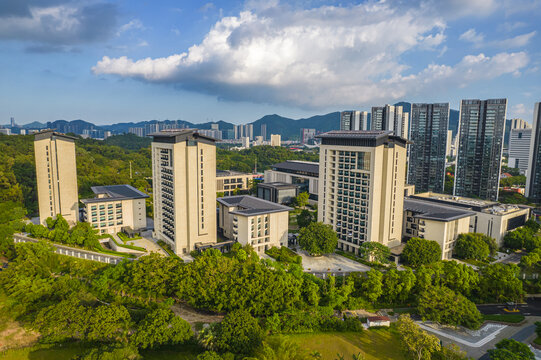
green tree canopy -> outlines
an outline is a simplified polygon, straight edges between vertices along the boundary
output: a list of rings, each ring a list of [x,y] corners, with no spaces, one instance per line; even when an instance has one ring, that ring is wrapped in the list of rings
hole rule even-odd
[[[261,345],[263,338],[263,332],[257,320],[251,316],[249,312],[245,310],[234,310],[226,315],[219,326],[216,341],[216,345],[217,349],[224,352],[228,351],[239,354],[251,354]]]
[[[418,310],[420,315],[426,320],[435,321],[442,324],[453,325],[455,326],[460,325],[473,329],[477,329],[482,323],[482,316],[473,302],[459,294],[455,294],[451,289],[444,287],[432,287],[420,294],[418,300]]]
[[[133,337],[134,343],[141,348],[153,348],[164,345],[176,345],[184,342],[190,339],[194,335],[188,322],[181,318],[176,316],[172,311],[168,309],[159,308],[147,314],[143,320],[138,324],[136,332]]]
[[[460,259],[465,259],[486,260],[490,254],[490,249],[488,243],[481,238],[487,236],[483,234],[471,233],[465,233],[458,236],[455,244],[454,251],[455,256]]]
[[[438,351],[440,347],[438,338],[436,336],[429,334],[423,330],[412,320],[408,314],[399,315],[399,318],[396,324],[403,348],[413,359],[421,360],[426,359],[431,359],[432,354]]]
[[[301,229],[299,233],[298,240],[301,247],[312,255],[317,256],[333,252],[336,248],[338,242],[338,238],[336,233],[333,229],[331,225],[324,224],[320,222],[315,222],[310,224],[306,227]]]
[[[441,259],[442,251],[441,253],[441,248],[437,242],[429,240],[417,238],[411,238],[407,243],[403,251],[402,255],[402,259],[404,263],[413,267],[417,267],[424,264],[428,264],[433,263]]]
[[[300,207],[304,207],[309,204],[308,203],[309,197],[309,193],[307,192],[300,192],[295,198],[295,202],[296,206]]]
[[[303,228],[307,226],[315,220],[312,214],[313,213],[306,209],[304,209],[296,216],[298,227]]]
[[[371,261],[379,263],[388,263],[389,261],[390,251],[388,247],[378,242],[374,241],[366,241],[360,246],[359,251],[361,257],[368,261]]]
[[[535,358],[534,354],[526,344],[517,341],[513,339],[504,339],[496,344],[496,348],[488,351],[491,360],[534,360]]]

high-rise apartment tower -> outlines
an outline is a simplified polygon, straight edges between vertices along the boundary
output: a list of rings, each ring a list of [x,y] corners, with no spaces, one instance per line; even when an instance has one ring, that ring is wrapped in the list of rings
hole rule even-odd
[[[536,203],[541,203],[541,102],[536,102],[534,109],[534,114],[532,126],[532,132],[530,146],[530,154],[526,185],[526,196]]]
[[[507,99],[497,99],[481,100],[476,99],[472,100],[462,100],[461,104],[459,124],[459,146],[455,176],[454,195],[458,196],[471,197],[495,201],[498,199],[500,173],[507,103]]]
[[[449,115],[449,103],[421,104],[413,103],[411,111],[411,131],[410,135],[412,143],[410,147],[408,173],[408,184],[415,185],[416,192],[425,192],[430,191],[439,193],[443,193],[445,177],[446,148],[447,144]]]

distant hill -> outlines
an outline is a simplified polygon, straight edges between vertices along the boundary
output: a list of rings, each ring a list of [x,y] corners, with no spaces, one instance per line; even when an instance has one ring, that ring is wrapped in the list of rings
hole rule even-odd
[[[47,127],[47,124],[35,121],[33,122],[28,124],[22,125],[22,128],[29,129],[43,129]]]
[[[297,120],[280,116],[276,114],[271,115],[267,115],[253,122],[254,132],[255,135],[261,135],[261,125],[265,124],[267,128],[266,131],[268,137],[272,134],[281,134],[284,141],[285,140],[300,139],[300,132],[302,128],[313,128],[320,132],[325,132],[339,129],[340,125],[340,112],[335,112],[327,114],[314,116]]]

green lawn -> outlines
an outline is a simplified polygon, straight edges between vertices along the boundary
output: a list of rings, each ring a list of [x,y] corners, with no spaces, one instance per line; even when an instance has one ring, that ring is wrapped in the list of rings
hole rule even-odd
[[[518,314],[497,314],[493,315],[483,315],[484,320],[489,320],[502,322],[513,323],[519,323],[525,319],[524,315]]]
[[[328,360],[332,360],[336,359],[338,353],[343,354],[346,359],[350,359],[353,354],[363,353],[366,360],[396,360],[405,359],[403,352],[400,347],[398,336],[391,329],[374,329],[357,333],[353,332],[341,333],[325,333],[288,335],[287,337],[309,351],[313,351],[317,350],[322,355],[322,359]]]
[[[0,352],[0,359],[5,360],[68,360],[77,355],[83,354],[91,348],[77,343],[57,345],[37,345],[30,347],[14,350],[9,350],[5,352]],[[173,348],[167,348],[160,350],[146,350],[140,352],[144,359],[155,360],[174,360],[178,359],[195,360],[197,356],[201,351],[200,349],[190,345],[186,345]]]

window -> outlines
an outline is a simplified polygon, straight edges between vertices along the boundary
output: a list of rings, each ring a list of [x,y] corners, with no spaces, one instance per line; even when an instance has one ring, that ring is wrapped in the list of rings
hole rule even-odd
[[[97,210],[97,206],[95,205],[94,204],[91,208],[91,210]]]

